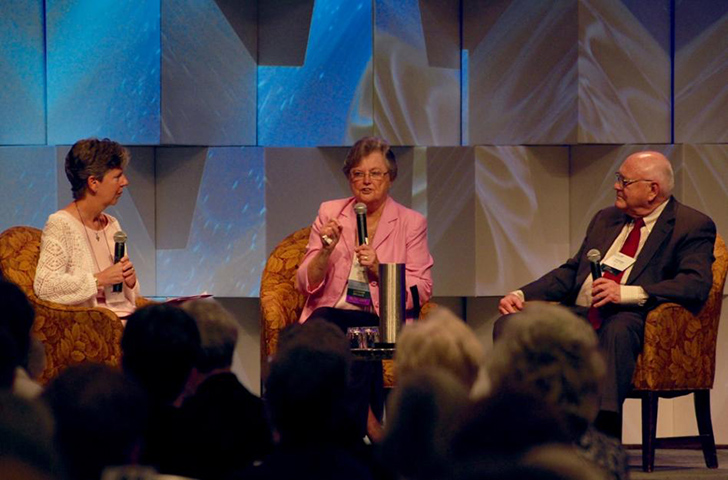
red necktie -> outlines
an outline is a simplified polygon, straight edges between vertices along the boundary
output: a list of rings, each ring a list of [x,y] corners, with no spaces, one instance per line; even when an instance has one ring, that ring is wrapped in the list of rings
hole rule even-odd
[[[641,218],[634,220],[634,225],[620,251],[624,255],[634,258],[640,242],[640,237],[641,229],[644,225],[644,220]],[[594,329],[599,329],[602,323],[602,319],[597,308],[590,307],[587,317]],[[616,283],[620,283],[624,273],[624,270],[617,275],[612,274],[611,272],[605,271],[603,274],[603,278],[615,281]]]

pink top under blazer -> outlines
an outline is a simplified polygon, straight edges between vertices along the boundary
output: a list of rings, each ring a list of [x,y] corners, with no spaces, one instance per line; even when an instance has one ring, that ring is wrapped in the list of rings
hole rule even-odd
[[[303,323],[317,307],[333,307],[344,293],[354,256],[354,250],[357,245],[357,234],[356,215],[353,209],[355,197],[325,202],[321,205],[316,219],[313,224],[306,253],[297,273],[297,288],[308,297],[299,321]],[[427,302],[432,294],[431,266],[434,264],[427,245],[427,221],[422,215],[395,202],[392,198],[388,196],[372,244],[380,263],[402,263],[406,264],[407,310],[415,308],[409,287],[416,286],[418,290],[421,304]],[[324,280],[317,288],[309,286],[307,273],[308,265],[321,248],[320,230],[329,220],[336,218],[343,228],[341,237],[330,257]],[[369,285],[374,308],[379,315],[379,293],[377,281],[370,281]]]

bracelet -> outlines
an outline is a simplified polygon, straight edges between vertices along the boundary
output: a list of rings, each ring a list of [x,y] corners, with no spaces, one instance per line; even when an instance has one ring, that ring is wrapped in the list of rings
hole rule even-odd
[[[97,291],[100,287],[99,281],[97,276],[94,276],[95,285],[97,289]]]

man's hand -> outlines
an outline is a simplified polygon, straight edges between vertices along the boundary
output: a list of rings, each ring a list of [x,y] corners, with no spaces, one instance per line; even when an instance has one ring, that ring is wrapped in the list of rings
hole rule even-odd
[[[516,313],[522,310],[524,306],[524,303],[519,296],[513,293],[509,293],[500,300],[499,305],[499,311],[502,315]]]
[[[592,285],[592,306],[598,308],[610,303],[619,304],[621,301],[621,286],[614,281],[602,277],[594,281]]]

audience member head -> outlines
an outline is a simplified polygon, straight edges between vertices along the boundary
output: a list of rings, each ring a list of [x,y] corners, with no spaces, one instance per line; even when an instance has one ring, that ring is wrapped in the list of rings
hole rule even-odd
[[[397,176],[398,169],[395,156],[387,141],[376,137],[363,137],[354,144],[349,151],[345,160],[342,170],[346,177],[350,178],[351,170],[359,166],[362,159],[375,152],[379,152],[383,157],[387,166],[387,171],[389,176],[389,180],[393,182]]]
[[[599,388],[601,380],[605,373],[605,363],[600,353],[596,334],[589,324],[562,306],[531,302],[521,313],[512,317],[504,329],[503,337],[496,342],[486,366],[494,394],[505,387],[532,391],[544,401],[554,406],[562,413],[574,436],[578,438],[597,415],[599,404]]]
[[[555,443],[570,444],[571,437],[556,407],[546,402],[532,389],[522,389],[517,385],[513,386],[506,385],[471,404],[462,415],[460,424],[452,442],[452,459],[459,477],[468,472],[479,473],[475,476],[466,476],[462,478],[499,478],[496,474],[505,471],[511,466],[519,462],[525,454],[535,447]]]
[[[203,299],[182,303],[181,308],[193,317],[197,325],[201,339],[201,352],[197,362],[197,369],[204,374],[213,370],[230,368],[238,336],[238,328],[236,320],[231,313],[216,301],[212,299]]]
[[[398,378],[425,367],[437,367],[445,369],[456,378],[470,391],[479,373],[484,357],[484,350],[482,345],[475,335],[471,328],[449,310],[441,307],[422,320],[405,326],[398,340],[395,362]]]
[[[54,448],[52,439],[53,431],[53,420],[47,408],[41,402],[33,401],[14,395],[9,392],[0,392],[0,470],[3,480],[51,480],[61,478],[60,466],[57,454]]]
[[[34,321],[35,315],[34,309],[28,300],[25,294],[18,286],[11,282],[6,280],[0,280],[0,327],[3,327],[12,338],[15,344],[18,365],[26,368],[27,366],[31,339],[30,334]]]
[[[13,337],[5,328],[0,326],[0,391],[11,390],[14,382],[16,369],[18,366],[18,358],[15,341]]]
[[[298,445],[313,443],[336,442],[343,421],[346,415],[345,405],[351,356],[346,337],[337,326],[318,318],[311,318],[303,324],[296,324],[286,328],[280,335],[278,351],[272,362],[266,384],[265,399],[271,414],[271,418],[283,444]]]
[[[388,402],[388,420],[385,427],[385,434],[381,450],[384,463],[398,473],[401,478],[415,479],[440,478],[451,478],[450,444],[461,414],[468,405],[468,392],[464,385],[448,371],[435,367],[423,367],[400,378]]]
[[[141,387],[117,370],[102,364],[84,364],[67,368],[48,385],[42,396],[50,408],[56,422],[56,443],[67,470],[69,478],[76,480],[98,480],[105,466],[132,464],[134,448],[139,445],[146,425],[147,411],[146,397]]]
[[[106,138],[101,140],[94,138],[78,140],[68,153],[65,160],[65,169],[66,175],[71,185],[72,193],[75,200],[81,200],[86,195],[88,187],[88,180],[92,177],[101,181],[106,173],[114,169],[124,169],[128,164],[130,155],[126,149],[118,143]]]
[[[200,335],[195,322],[189,314],[177,307],[163,304],[148,306],[137,310],[129,317],[121,339],[122,365],[124,372],[132,376],[144,389],[155,404],[172,404],[181,393],[196,362],[200,349]]]

